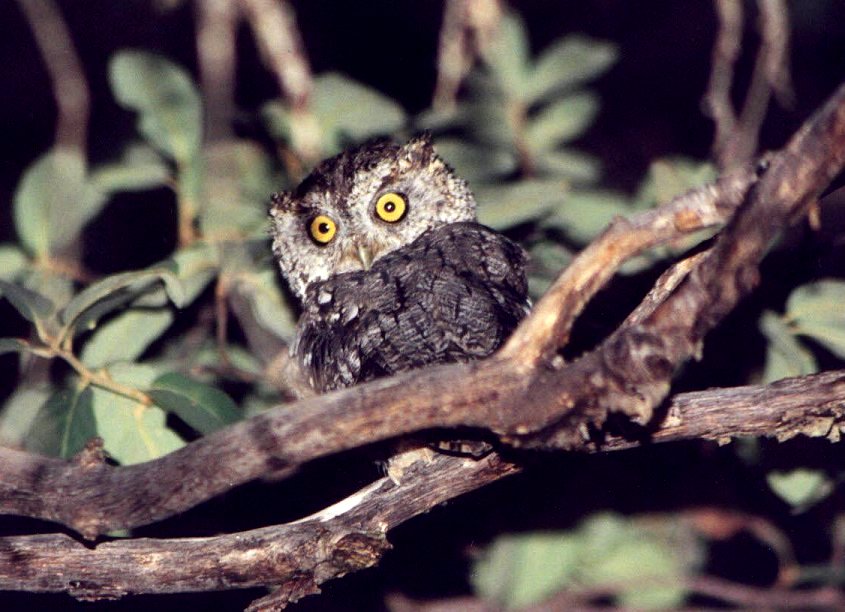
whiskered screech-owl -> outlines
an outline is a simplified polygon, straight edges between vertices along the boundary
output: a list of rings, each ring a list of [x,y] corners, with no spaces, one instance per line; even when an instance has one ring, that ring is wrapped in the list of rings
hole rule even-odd
[[[319,164],[295,190],[274,195],[271,211],[273,250],[287,283],[302,302],[303,309],[290,354],[303,379],[316,392],[327,391],[430,364],[467,361],[488,356],[501,345],[529,308],[525,273],[526,255],[520,247],[502,235],[476,222],[476,202],[465,181],[457,176],[436,153],[428,135],[417,137],[402,145],[381,139],[346,151]]]

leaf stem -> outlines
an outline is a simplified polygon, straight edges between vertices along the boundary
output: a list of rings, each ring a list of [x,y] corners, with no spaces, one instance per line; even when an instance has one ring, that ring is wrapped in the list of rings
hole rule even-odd
[[[105,369],[96,372],[91,370],[76,357],[73,353],[60,348],[53,347],[53,354],[62,359],[72,367],[82,378],[84,382],[97,386],[122,396],[126,397],[146,406],[154,404],[149,396],[136,388],[121,384],[113,380]]]

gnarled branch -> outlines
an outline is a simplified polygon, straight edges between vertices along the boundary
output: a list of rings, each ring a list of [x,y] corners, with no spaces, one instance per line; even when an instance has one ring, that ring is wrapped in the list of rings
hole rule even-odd
[[[482,362],[444,366],[409,373],[279,408],[201,439],[172,454],[144,464],[115,468],[96,462],[77,464],[6,450],[0,451],[0,512],[20,514],[62,522],[90,538],[114,529],[141,525],[171,516],[237,485],[270,472],[292,469],[314,458],[415,431],[436,427],[470,426],[490,430],[512,445],[583,449],[587,425],[601,426],[611,411],[620,411],[645,423],[663,399],[675,369],[695,353],[706,332],[719,322],[757,282],[757,267],[771,240],[792,217],[799,215],[845,164],[845,90],[842,86],[781,152],[771,157],[770,166],[713,247],[653,310],[634,324],[623,326],[592,352],[568,365],[554,355],[565,342],[573,318],[626,256],[723,218],[755,180],[749,173],[729,174],[714,186],[685,195],[665,207],[629,221],[618,221],[604,236],[617,232],[618,239],[601,239],[574,262],[500,353]]]

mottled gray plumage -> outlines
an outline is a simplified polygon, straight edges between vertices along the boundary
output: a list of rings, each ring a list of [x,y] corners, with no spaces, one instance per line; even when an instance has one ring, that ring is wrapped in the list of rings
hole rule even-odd
[[[284,275],[304,305],[290,354],[310,387],[319,392],[346,387],[363,381],[430,364],[467,361],[487,356],[500,346],[528,310],[525,251],[505,237],[475,222],[475,202],[468,188],[436,154],[429,139],[422,136],[402,146],[380,141],[350,150],[320,164],[296,191],[275,196],[272,212],[275,253]],[[384,194],[399,194],[407,209],[397,221],[385,222],[373,210]],[[314,239],[314,220],[328,218],[334,228],[325,244]],[[369,255],[359,257],[363,247]]]

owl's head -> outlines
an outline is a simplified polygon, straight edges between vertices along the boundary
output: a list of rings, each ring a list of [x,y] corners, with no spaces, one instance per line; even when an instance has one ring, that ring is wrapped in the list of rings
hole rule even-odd
[[[401,146],[385,140],[374,141],[346,151],[319,164],[294,191],[274,194],[271,210],[273,249],[282,271],[293,291],[302,299],[309,284],[343,273],[367,269],[381,257],[412,242],[426,231],[450,223],[476,220],[475,201],[465,181],[457,176],[436,153],[428,135],[421,135]]]

